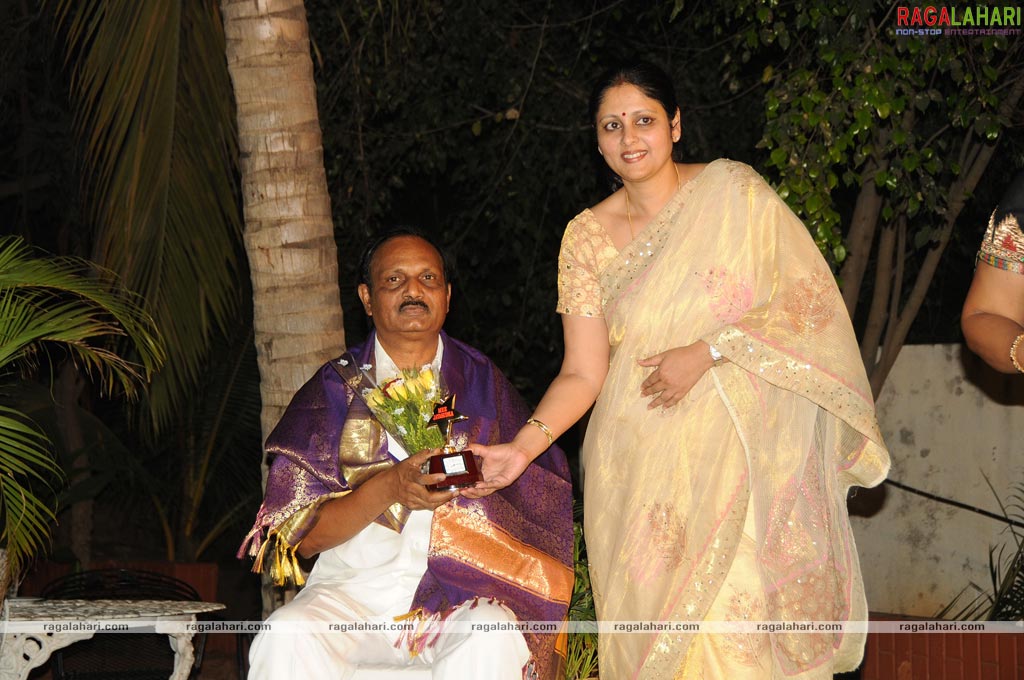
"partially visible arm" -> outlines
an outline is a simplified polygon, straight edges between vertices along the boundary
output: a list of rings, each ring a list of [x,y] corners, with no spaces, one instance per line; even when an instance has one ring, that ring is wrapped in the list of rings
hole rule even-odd
[[[534,417],[549,427],[555,439],[576,422],[595,401],[602,388],[608,369],[610,352],[606,322],[601,318],[562,315],[565,353],[560,371],[550,385],[534,413]],[[484,481],[461,493],[470,497],[480,497],[513,483],[532,461],[549,447],[548,437],[539,427],[528,424],[521,428],[511,442],[492,446],[473,444],[473,451],[483,459],[482,470]]]
[[[298,551],[303,557],[308,558],[346,542],[360,532],[389,507],[397,502],[412,510],[421,509],[433,509],[455,497],[456,492],[443,491],[434,493],[427,490],[425,485],[442,482],[445,478],[444,474],[425,475],[420,473],[421,464],[438,451],[425,450],[398,463],[375,475],[349,494],[325,502],[321,508],[316,523],[299,544]]]
[[[553,381],[535,410],[534,417],[548,426],[556,439],[577,421],[594,403],[602,388],[609,366],[610,351],[607,326],[603,318],[562,315],[565,352],[560,372]],[[530,425],[522,428],[512,442],[522,448],[532,460],[548,448],[547,437],[537,427]]]
[[[1010,349],[1014,339],[1024,331],[1024,276],[980,262],[977,267],[961,314],[961,325],[969,348],[995,369],[1004,373],[1017,373],[1010,358]],[[1017,360],[1024,367],[1024,340],[1018,345]]]

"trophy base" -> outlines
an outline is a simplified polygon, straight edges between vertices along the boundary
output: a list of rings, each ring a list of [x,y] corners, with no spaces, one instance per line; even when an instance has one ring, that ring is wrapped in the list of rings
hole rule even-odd
[[[428,474],[437,474],[442,473],[447,475],[445,480],[437,484],[429,484],[425,487],[432,492],[450,491],[473,486],[481,479],[474,455],[471,450],[462,450],[464,451],[441,453],[428,459]]]

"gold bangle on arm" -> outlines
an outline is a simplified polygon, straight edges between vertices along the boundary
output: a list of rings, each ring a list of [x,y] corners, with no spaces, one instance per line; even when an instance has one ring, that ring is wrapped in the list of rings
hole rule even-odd
[[[1018,361],[1017,358],[1017,350],[1019,345],[1024,337],[1024,332],[1015,338],[1010,348],[1010,358],[1013,365],[1019,373],[1024,373],[1024,369]]]
[[[531,418],[526,421],[526,424],[535,426],[541,430],[547,437],[549,446],[553,445],[554,438],[552,432],[548,426],[535,418]]]

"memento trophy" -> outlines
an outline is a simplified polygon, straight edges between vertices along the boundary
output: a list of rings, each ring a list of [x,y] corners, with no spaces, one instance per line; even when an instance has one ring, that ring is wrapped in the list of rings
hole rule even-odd
[[[447,478],[437,484],[429,484],[425,487],[431,491],[449,491],[472,486],[481,479],[472,449],[457,451],[451,433],[454,423],[468,418],[455,410],[455,395],[452,394],[436,405],[430,423],[438,427],[444,439],[444,444],[441,448],[441,453],[428,458],[426,473],[431,474],[443,473]]]

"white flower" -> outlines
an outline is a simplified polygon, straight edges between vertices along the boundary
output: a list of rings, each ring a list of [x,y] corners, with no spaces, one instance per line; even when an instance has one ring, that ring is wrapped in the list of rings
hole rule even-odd
[[[397,428],[400,435],[404,436],[408,433],[405,427],[401,425],[398,425]]]
[[[342,358],[340,359],[338,359],[338,364],[340,364],[342,366],[346,366],[348,365],[348,361]]]
[[[404,413],[405,409],[404,407],[400,407],[396,409],[395,408],[394,415],[400,415]]]
[[[373,368],[372,364],[364,364],[359,368],[363,371],[369,371]]]

